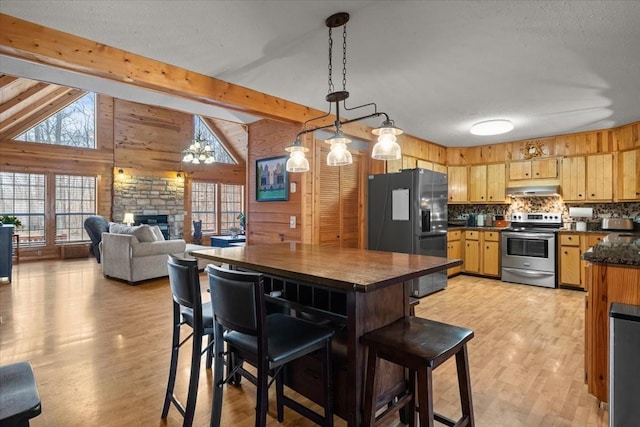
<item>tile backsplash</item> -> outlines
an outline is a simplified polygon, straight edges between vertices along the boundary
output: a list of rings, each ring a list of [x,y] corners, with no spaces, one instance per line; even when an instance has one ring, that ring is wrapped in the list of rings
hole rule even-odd
[[[640,202],[614,203],[566,203],[559,197],[551,196],[546,197],[514,198],[511,204],[487,205],[478,204],[468,205],[448,205],[448,213],[449,219],[453,219],[461,215],[470,213],[489,214],[506,214],[508,219],[510,214],[516,212],[561,212],[563,217],[563,222],[569,224],[576,221],[576,219],[569,217],[569,207],[589,207],[593,208],[593,218],[587,221],[593,223],[600,223],[602,218],[611,217],[626,217],[640,219]]]

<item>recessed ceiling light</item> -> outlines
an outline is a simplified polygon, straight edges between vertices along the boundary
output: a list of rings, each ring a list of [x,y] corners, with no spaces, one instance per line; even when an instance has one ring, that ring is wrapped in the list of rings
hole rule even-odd
[[[491,120],[479,122],[473,125],[470,130],[470,133],[476,135],[496,135],[506,133],[510,131],[514,128],[513,124],[508,120],[504,120]]]

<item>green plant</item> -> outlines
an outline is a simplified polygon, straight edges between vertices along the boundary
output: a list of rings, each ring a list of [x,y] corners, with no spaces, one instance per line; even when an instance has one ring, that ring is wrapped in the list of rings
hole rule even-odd
[[[0,221],[4,224],[13,224],[16,228],[20,228],[22,225],[21,221],[16,217],[14,216],[2,215],[4,216],[0,217]]]
[[[246,227],[246,216],[244,212],[241,212],[237,217],[237,218],[239,221],[241,229],[243,229],[243,231]]]

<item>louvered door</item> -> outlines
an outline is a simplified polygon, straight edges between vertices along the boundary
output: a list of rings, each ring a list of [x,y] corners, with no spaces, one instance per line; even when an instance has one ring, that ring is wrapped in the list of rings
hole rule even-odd
[[[343,247],[360,247],[360,228],[361,208],[362,204],[360,198],[360,179],[361,157],[357,154],[352,154],[353,160],[352,165],[337,167],[327,166],[326,161],[328,150],[323,147],[320,151],[316,192],[316,204],[314,208],[317,215],[318,244]]]

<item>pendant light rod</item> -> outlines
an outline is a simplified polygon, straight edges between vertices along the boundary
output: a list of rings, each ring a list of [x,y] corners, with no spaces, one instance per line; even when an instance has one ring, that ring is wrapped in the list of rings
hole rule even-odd
[[[321,130],[334,127],[339,130],[342,125],[344,125],[366,119],[378,117],[384,115],[385,117],[385,121],[391,121],[389,117],[385,112],[376,112],[360,117],[346,120],[338,122],[339,119],[337,115],[337,121],[328,125],[320,126],[309,129],[306,128],[307,123],[327,117],[330,113],[309,120],[304,123],[304,129],[297,134],[296,138],[309,133],[313,132],[317,130]],[[365,106],[361,106],[352,108],[352,110]]]

